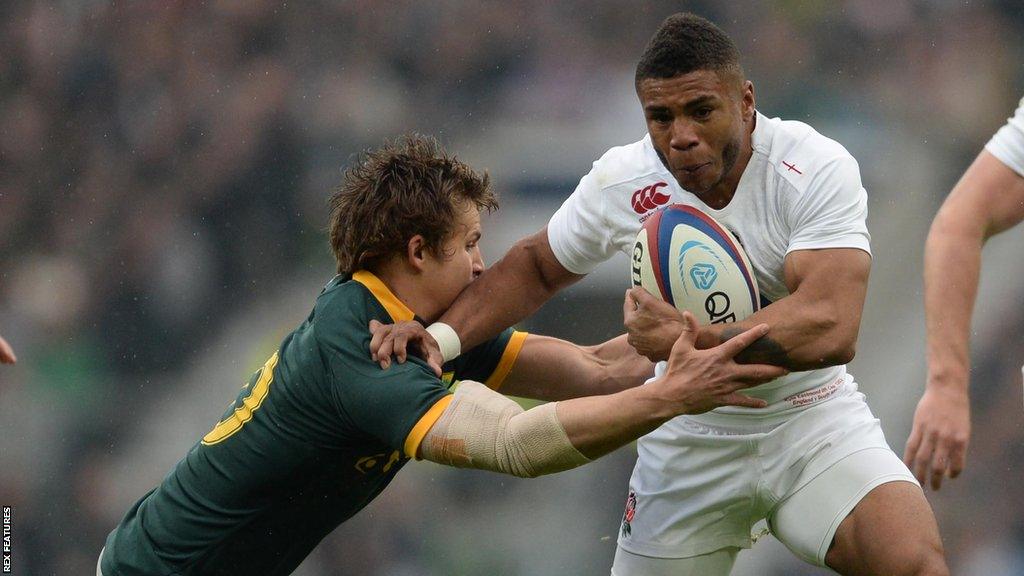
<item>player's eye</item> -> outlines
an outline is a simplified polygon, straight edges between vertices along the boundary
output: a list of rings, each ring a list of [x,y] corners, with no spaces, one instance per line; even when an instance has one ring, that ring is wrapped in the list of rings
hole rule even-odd
[[[649,121],[658,124],[669,124],[671,121],[671,117],[666,114],[653,114],[648,117]]]
[[[708,119],[714,110],[712,107],[705,106],[697,109],[694,114],[694,117],[698,119]]]

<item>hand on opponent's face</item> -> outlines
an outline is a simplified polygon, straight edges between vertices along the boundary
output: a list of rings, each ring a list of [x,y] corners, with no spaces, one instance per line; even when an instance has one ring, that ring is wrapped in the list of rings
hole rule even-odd
[[[376,320],[371,320],[369,326],[372,336],[370,344],[370,350],[372,359],[379,363],[382,369],[386,369],[390,366],[392,354],[400,364],[405,362],[409,352],[424,360],[437,376],[441,378],[442,372],[443,357],[437,343],[433,337],[418,321],[406,321],[393,324],[384,324]]]

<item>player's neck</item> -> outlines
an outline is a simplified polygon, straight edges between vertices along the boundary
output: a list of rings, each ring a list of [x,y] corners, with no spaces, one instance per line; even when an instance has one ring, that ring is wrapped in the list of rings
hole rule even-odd
[[[381,265],[373,272],[396,297],[417,316],[429,322],[433,321],[444,311],[444,307],[432,299],[430,290],[423,283],[424,274],[415,274],[405,269],[401,263],[392,261]]]

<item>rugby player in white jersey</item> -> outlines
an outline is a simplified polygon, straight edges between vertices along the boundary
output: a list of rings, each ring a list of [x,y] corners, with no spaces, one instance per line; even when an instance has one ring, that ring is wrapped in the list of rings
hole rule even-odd
[[[926,245],[924,274],[928,361],[926,388],[915,413],[913,428],[907,442],[904,458],[922,484],[930,479],[932,489],[939,490],[944,477],[956,478],[963,470],[970,436],[969,381],[969,327],[979,279],[982,247],[988,238],[1010,228],[1024,220],[1024,98],[1014,116],[995,134],[968,169],[947,198],[933,221]]]
[[[434,365],[529,315],[554,294],[581,278],[618,251],[629,253],[643,220],[660,205],[684,203],[705,211],[733,232],[744,246],[768,306],[738,324],[703,326],[697,345],[714,346],[757,322],[769,322],[773,332],[740,355],[746,360],[778,364],[794,373],[748,392],[770,402],[765,409],[719,409],[700,417],[678,417],[640,440],[612,573],[617,576],[727,575],[740,549],[751,546],[751,525],[766,517],[775,536],[806,562],[828,566],[844,575],[948,575],[935,518],[912,474],[886,443],[880,427],[844,366],[853,356],[871,261],[866,219],[866,198],[856,162],[842,146],[801,123],[769,118],[756,112],[753,85],[745,79],[734,42],[712,23],[688,13],[668,17],[652,38],[638,64],[635,85],[650,133],[643,140],[607,151],[542,230],[522,240],[465,292],[429,331],[407,324],[374,334],[373,351],[384,364],[395,350],[401,362],[409,341]],[[654,360],[664,360],[682,327],[680,312],[638,288],[625,298],[626,320],[634,347]]]

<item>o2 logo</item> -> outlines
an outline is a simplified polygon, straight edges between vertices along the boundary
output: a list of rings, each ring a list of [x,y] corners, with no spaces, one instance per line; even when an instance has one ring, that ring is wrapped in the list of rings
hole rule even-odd
[[[711,294],[705,299],[704,306],[705,310],[711,319],[711,324],[732,323],[736,322],[736,316],[734,312],[731,312],[731,301],[729,297],[725,292],[717,291]]]

